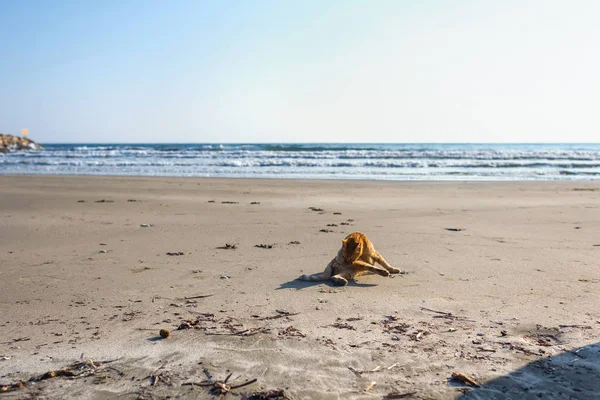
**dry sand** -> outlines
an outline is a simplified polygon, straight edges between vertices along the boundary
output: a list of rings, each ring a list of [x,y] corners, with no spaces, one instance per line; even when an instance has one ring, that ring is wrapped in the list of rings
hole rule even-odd
[[[99,177],[0,176],[0,384],[7,385],[92,359],[97,367],[82,367],[78,378],[56,377],[0,394],[0,399],[29,398],[212,398],[207,388],[181,384],[207,380],[206,373],[219,380],[233,372],[230,383],[237,384],[256,378],[258,382],[232,391],[237,394],[280,388],[292,399],[378,399],[389,393],[417,399],[483,398],[591,398],[600,392],[600,207],[600,184],[591,182],[487,183],[434,183]],[[366,274],[344,288],[295,280],[300,274],[321,272],[338,250],[342,237],[353,231],[364,231],[389,262],[409,273],[389,278]],[[478,380],[484,386],[472,389],[448,379],[457,371]],[[182,320],[199,321],[194,329],[176,330]],[[158,332],[162,327],[174,330],[171,338],[160,340]],[[226,244],[235,244],[237,249],[219,249]],[[254,245],[274,245],[266,249]]]

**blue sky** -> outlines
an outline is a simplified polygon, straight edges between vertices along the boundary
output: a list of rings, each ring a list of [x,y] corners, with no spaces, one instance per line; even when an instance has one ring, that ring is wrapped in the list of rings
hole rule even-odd
[[[600,135],[600,53],[597,49],[600,38],[600,2],[539,0],[389,1],[316,0],[290,1],[65,1],[3,0],[0,5],[0,133],[16,133],[27,127],[32,138],[41,142],[529,142],[597,142]]]

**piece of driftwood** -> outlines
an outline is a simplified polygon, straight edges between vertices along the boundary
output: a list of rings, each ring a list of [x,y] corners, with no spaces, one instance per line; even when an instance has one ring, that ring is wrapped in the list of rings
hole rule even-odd
[[[187,300],[196,299],[205,298],[213,296],[213,294],[208,294],[206,295],[202,295],[192,296],[180,298],[177,299],[179,300]]]
[[[277,315],[259,318],[257,319],[260,320],[272,320],[287,317],[297,315],[300,313],[293,313],[283,310],[276,310],[276,311],[278,314]]]
[[[476,387],[480,387],[480,384],[474,379],[470,377],[465,374],[458,372],[454,372],[450,375],[452,379],[468,385],[471,386]]]
[[[465,321],[470,322],[477,322],[473,320],[471,320],[461,316],[457,316],[449,312],[440,311],[431,309],[425,307],[421,307],[421,310],[432,312],[440,315],[432,317],[435,318],[444,318],[448,319]]]
[[[358,370],[352,367],[348,367],[348,369],[354,373],[356,375],[360,377],[362,374],[367,373],[372,373],[377,372],[382,370],[382,366],[378,366],[371,370]]]
[[[588,325],[559,325],[559,328],[573,328],[588,329],[592,329],[592,327]]]
[[[118,360],[113,360],[94,362],[91,360],[86,360],[88,361],[75,363],[66,368],[58,370],[51,370],[41,375],[30,378],[28,381],[18,381],[13,384],[0,386],[0,392],[7,392],[21,389],[22,388],[31,383],[39,382],[45,380],[61,377],[71,379],[86,377],[96,374],[101,366]]]
[[[418,393],[416,392],[407,392],[403,393],[397,392],[392,392],[383,396],[383,400],[385,400],[390,399],[388,400],[397,399],[402,399],[412,397]]]

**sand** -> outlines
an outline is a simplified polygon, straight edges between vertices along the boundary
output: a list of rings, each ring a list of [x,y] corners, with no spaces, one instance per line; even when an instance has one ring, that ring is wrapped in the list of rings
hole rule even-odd
[[[232,392],[238,394],[279,388],[292,399],[378,399],[393,392],[400,398],[434,399],[471,398],[591,398],[600,392],[600,183],[588,182],[513,182],[509,183],[316,181],[229,179],[30,176],[0,176],[0,385],[9,385],[91,359],[95,364],[75,371],[83,375],[48,379],[0,394],[0,398],[163,398],[168,397],[213,398],[206,387],[183,385],[232,375],[229,383],[238,384],[257,378],[256,382]],[[390,263],[408,273],[388,278],[366,274],[344,287],[295,280],[300,274],[321,272],[338,250],[342,237],[353,231],[364,231]],[[482,384],[474,389],[450,379],[453,372],[465,373]],[[173,330],[170,339],[159,338],[160,328]],[[197,326],[176,330],[183,320],[190,320]]]

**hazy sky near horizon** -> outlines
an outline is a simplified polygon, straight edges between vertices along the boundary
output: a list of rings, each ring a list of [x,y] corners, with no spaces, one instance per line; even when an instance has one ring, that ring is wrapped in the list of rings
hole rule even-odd
[[[30,137],[41,142],[481,142],[600,142],[600,23],[600,2],[593,0],[466,0],[462,1],[408,0],[289,0],[159,1],[149,0],[63,1],[5,0],[0,3],[0,132],[18,134],[22,128],[29,128]]]

